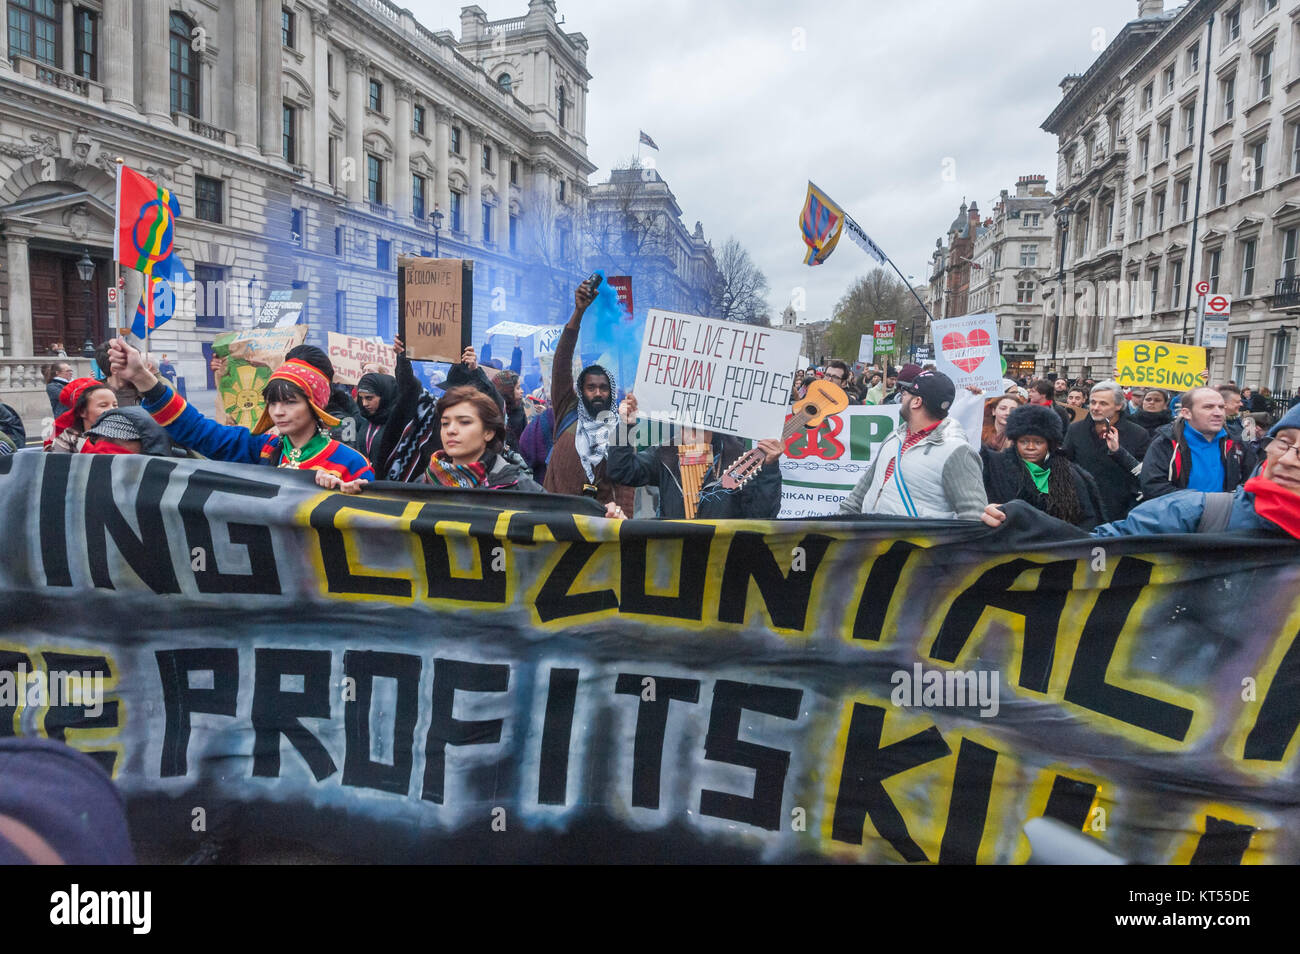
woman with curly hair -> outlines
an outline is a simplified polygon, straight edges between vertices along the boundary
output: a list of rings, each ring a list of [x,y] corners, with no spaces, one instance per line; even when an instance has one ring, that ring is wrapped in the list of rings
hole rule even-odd
[[[1014,499],[1022,500],[1042,511],[1088,532],[1108,520],[1096,482],[1091,476],[1058,452],[1064,436],[1060,418],[1053,408],[1043,405],[1026,405],[1013,409],[1007,417],[1005,431],[1009,445],[1004,451],[986,454],[984,480],[989,504],[1002,504]]]

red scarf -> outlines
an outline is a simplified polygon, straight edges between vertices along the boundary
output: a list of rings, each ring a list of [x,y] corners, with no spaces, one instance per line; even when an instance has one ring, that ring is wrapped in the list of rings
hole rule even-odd
[[[87,454],[134,454],[135,452],[116,444],[103,440],[93,442],[88,440],[82,446],[80,453]]]
[[[1254,495],[1254,509],[1259,516],[1278,526],[1294,538],[1300,539],[1300,495],[1283,487],[1265,476],[1268,469],[1266,465],[1258,476],[1250,478],[1244,485],[1244,490]]]

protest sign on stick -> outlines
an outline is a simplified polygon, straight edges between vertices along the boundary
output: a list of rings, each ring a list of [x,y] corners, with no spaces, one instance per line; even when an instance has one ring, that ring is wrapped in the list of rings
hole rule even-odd
[[[393,347],[370,339],[330,332],[326,334],[328,342],[328,355],[334,367],[334,382],[345,384],[357,384],[370,366],[381,365],[381,373],[395,375],[396,353]]]
[[[408,257],[398,258],[398,283],[400,332],[411,360],[458,362],[464,349],[472,343],[473,260]]]
[[[287,352],[305,341],[308,326],[299,324],[281,328],[252,329],[223,333],[213,340],[213,355],[226,360],[226,371],[216,382],[216,417],[218,421],[252,428],[257,422],[265,405],[262,394],[272,372],[282,363]]]
[[[868,365],[872,363],[874,359],[875,348],[873,335],[861,335],[860,346],[857,361],[862,364]]]
[[[895,339],[896,321],[878,321],[874,323],[874,350],[876,355],[886,355],[892,358],[895,348]]]
[[[1122,386],[1141,386],[1172,390],[1185,390],[1205,383],[1202,374],[1207,369],[1205,348],[1151,340],[1119,340],[1117,344],[1117,382]]]
[[[639,413],[650,419],[704,428],[719,433],[759,439],[780,435],[791,398],[793,363],[803,340],[797,333],[649,309],[637,372],[631,388],[638,398]]]
[[[1002,378],[996,316],[992,314],[980,314],[933,321],[932,332],[936,347],[935,360],[938,370],[951,378],[958,389],[971,385],[990,391],[997,389]]]

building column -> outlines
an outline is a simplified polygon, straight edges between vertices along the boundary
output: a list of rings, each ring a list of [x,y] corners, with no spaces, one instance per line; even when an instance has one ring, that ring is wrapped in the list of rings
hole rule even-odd
[[[237,142],[240,147],[255,150],[257,146],[257,51],[253,42],[234,42],[234,111]],[[250,38],[256,36],[257,24],[256,0],[235,0],[234,30],[238,38]]]
[[[502,143],[498,143],[497,191],[498,203],[496,214],[496,242],[498,250],[504,253],[509,253],[510,165],[512,154],[509,148]]]
[[[476,126],[470,126],[467,131],[470,139],[469,170],[469,194],[467,198],[469,223],[467,230],[472,244],[479,245],[483,244],[482,193],[482,161],[484,138],[484,130]]]
[[[103,74],[106,87],[106,100],[108,104],[121,106],[134,110],[134,39],[131,20],[132,5],[130,0],[104,0],[102,26],[102,54]]]
[[[345,133],[345,155],[342,172],[347,200],[351,203],[361,203],[363,193],[362,184],[363,164],[362,160],[363,132],[365,119],[364,106],[364,88],[366,73],[370,63],[369,58],[356,51],[348,51],[346,55],[347,81],[346,98],[347,111]]]
[[[329,191],[329,135],[330,131],[329,110],[330,96],[328,76],[328,35],[331,24],[329,17],[313,8],[310,12],[313,33],[313,98],[311,124],[313,131],[313,150],[312,159],[313,175],[317,188]]]
[[[435,137],[435,183],[434,202],[436,207],[443,212],[444,216],[448,216],[450,211],[449,176],[450,123],[451,113],[447,107],[435,104],[433,108],[436,120]],[[450,228],[450,220],[445,224]]]
[[[0,57],[0,73],[10,69],[7,42],[8,35],[7,16],[6,12],[5,22],[0,24]],[[7,6],[3,7],[7,11]]]
[[[394,83],[396,101],[394,139],[394,188],[392,194],[395,209],[399,222],[412,216],[412,178],[410,162],[410,144],[412,120],[412,101],[415,90],[412,84],[399,80]]]
[[[159,117],[170,121],[169,40],[169,12],[166,0],[146,0],[143,20],[145,29],[143,62],[144,70],[143,87],[145,112],[151,116]]]
[[[540,216],[545,216],[555,201],[548,163],[544,160],[538,160],[533,164],[532,175],[532,186],[535,198],[535,206]],[[527,228],[534,230],[532,238],[545,259],[550,256],[550,246],[554,236],[548,233],[547,223],[539,221],[527,222]]]
[[[9,328],[8,340],[10,357],[27,357],[33,355],[33,333],[31,303],[31,292],[27,235],[6,231],[5,239],[7,247],[8,308]]]
[[[272,158],[282,156],[283,111],[283,94],[281,86],[282,62],[281,18],[282,8],[280,0],[262,0],[261,32],[260,39],[259,111],[261,122],[261,150],[263,157]]]

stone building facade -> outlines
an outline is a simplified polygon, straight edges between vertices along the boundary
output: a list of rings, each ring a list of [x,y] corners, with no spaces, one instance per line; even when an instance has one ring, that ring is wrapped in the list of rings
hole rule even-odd
[[[1297,385],[1296,339],[1300,318],[1300,276],[1295,272],[1300,233],[1300,8],[1287,9],[1279,0],[1193,0],[1177,10],[1163,11],[1159,0],[1143,0],[1137,14],[1082,76],[1066,78],[1063,99],[1043,126],[1059,136],[1060,186],[1057,203],[1068,202],[1072,212],[1065,240],[1066,282],[1060,346],[1062,373],[1074,376],[1085,367],[1105,373],[1113,366],[1114,340],[1124,337],[1187,341],[1194,335],[1197,281],[1233,298],[1228,346],[1209,350],[1212,378],[1290,393]],[[1046,307],[1054,307],[1056,288],[1046,288]]]
[[[175,247],[197,282],[181,289],[178,314],[154,336],[153,349],[170,352],[189,381],[203,379],[202,342],[251,320],[250,304],[271,289],[305,289],[310,340],[322,341],[326,330],[391,338],[396,331],[396,263],[404,253],[475,259],[475,341],[490,323],[504,318],[547,323],[562,319],[582,268],[572,223],[580,218],[590,172],[585,135],[587,40],[557,26],[554,0],[529,0],[526,15],[492,22],[477,5],[461,9],[460,34],[429,29],[386,0],[9,0],[0,46],[0,232],[6,247],[0,266],[0,399],[35,413],[36,366],[55,343],[78,352],[85,340],[102,341],[116,323],[105,303],[112,267],[115,158],[174,191],[181,205]],[[127,271],[125,325],[139,296],[140,276]],[[96,267],[92,283],[79,282],[74,263],[87,254]],[[435,208],[443,214],[441,231],[432,228]]]

